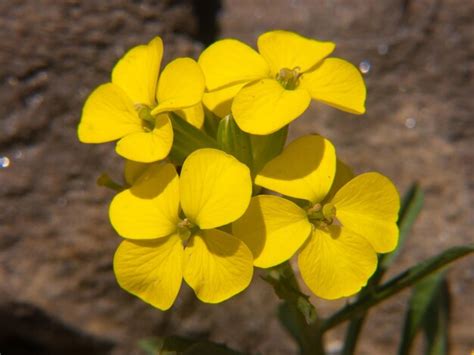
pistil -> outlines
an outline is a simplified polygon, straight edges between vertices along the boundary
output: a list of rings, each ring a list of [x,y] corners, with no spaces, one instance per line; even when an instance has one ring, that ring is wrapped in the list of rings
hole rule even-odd
[[[139,117],[142,121],[142,125],[145,131],[152,131],[155,127],[155,118],[151,113],[151,108],[145,105],[137,105],[136,107]]]

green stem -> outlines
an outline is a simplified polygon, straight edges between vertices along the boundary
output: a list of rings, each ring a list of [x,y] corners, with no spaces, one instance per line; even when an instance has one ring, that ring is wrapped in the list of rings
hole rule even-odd
[[[454,247],[447,250],[441,254],[427,260],[414,267],[409,269],[388,281],[384,284],[378,287],[372,292],[368,292],[367,296],[360,299],[353,303],[346,306],[326,320],[321,326],[321,331],[324,332],[346,321],[362,314],[372,307],[410,286],[427,276],[459,258],[474,252],[474,244],[470,245]]]
[[[344,345],[341,355],[351,355],[355,353],[358,338],[365,322],[367,315],[368,309],[366,311],[352,318],[347,329],[345,338]],[[361,292],[358,296],[357,300],[363,299],[374,292],[374,288],[378,285],[381,280],[385,270],[379,268],[369,281],[367,285]]]
[[[349,324],[348,329],[347,327],[344,345],[341,355],[350,355],[354,354],[358,338],[366,319],[366,314],[353,318]]]
[[[298,343],[300,347],[300,353],[303,355],[325,355],[323,343],[322,334],[320,330],[320,323],[315,308],[309,301],[309,297],[301,292],[296,278],[289,262],[285,262],[277,266],[267,270],[267,274],[263,279],[271,284],[275,292],[284,302],[279,309],[279,317],[282,324],[289,332]]]

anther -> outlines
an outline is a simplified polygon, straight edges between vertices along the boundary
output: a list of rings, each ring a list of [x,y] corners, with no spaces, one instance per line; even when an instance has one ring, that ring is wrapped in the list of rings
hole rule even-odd
[[[286,68],[282,68],[276,76],[276,78],[284,88],[288,90],[292,90],[296,88],[297,87],[299,83],[299,79],[301,75],[299,66],[292,69]]]

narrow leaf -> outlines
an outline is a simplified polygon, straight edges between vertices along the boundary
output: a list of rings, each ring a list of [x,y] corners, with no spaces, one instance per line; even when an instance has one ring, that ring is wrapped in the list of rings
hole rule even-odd
[[[369,293],[373,292],[374,287],[378,286],[386,271],[392,264],[402,249],[409,232],[421,210],[423,203],[424,194],[418,184],[413,184],[404,196],[399,214],[398,222],[397,223],[400,231],[399,240],[397,247],[393,252],[380,256],[377,270],[368,282],[367,286],[362,290],[357,299],[361,299]],[[355,353],[357,343],[359,335],[362,330],[367,314],[365,311],[364,313],[352,318],[347,328],[342,355],[350,355]]]
[[[244,355],[244,353],[239,352],[229,348],[225,345],[213,343],[208,341],[201,341],[194,344],[185,350],[182,354],[185,355],[201,355],[205,354],[220,355]]]
[[[413,184],[403,199],[399,215],[398,225],[399,229],[399,240],[397,248],[393,252],[381,256],[379,264],[382,269],[386,270],[394,261],[402,249],[408,235],[408,234],[422,209],[424,201],[424,193],[418,184]]]
[[[404,289],[413,285],[422,279],[452,262],[462,257],[474,252],[474,244],[469,245],[453,247],[436,256],[424,261],[393,278],[384,284],[375,288],[372,292],[367,293],[364,297],[346,306],[326,320],[321,327],[323,331],[330,329],[351,318],[362,314],[372,307],[403,290]]]
[[[398,353],[400,355],[405,355],[409,354],[410,349],[415,338],[418,333],[422,328],[428,317],[429,310],[433,308],[433,303],[436,303],[442,285],[444,280],[444,273],[436,273],[424,279],[416,285],[411,296],[406,314],[402,333],[402,337]]]
[[[423,329],[425,334],[426,344],[426,348],[425,355],[445,355],[449,354],[449,337],[448,330],[449,332],[450,309],[450,296],[448,283],[445,278],[441,283],[439,291],[436,298],[427,311],[427,316],[425,319]]]
[[[163,345],[164,339],[160,338],[156,338],[155,337],[151,338],[147,338],[139,340],[138,345],[140,349],[144,351],[145,354],[150,355],[154,355],[158,354]]]
[[[143,339],[139,341],[139,346],[147,355],[175,355],[179,354],[188,355],[212,354],[219,355],[244,355],[244,354],[231,349],[224,345],[215,343],[205,340],[195,340],[195,339],[177,336],[171,336],[162,338],[156,337]]]

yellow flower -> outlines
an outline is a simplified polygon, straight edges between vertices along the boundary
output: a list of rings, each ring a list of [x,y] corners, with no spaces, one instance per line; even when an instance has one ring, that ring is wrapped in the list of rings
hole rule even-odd
[[[376,269],[377,259],[376,253],[389,252],[395,248],[398,240],[397,216],[399,208],[399,197],[396,189],[389,179],[375,172],[365,173],[351,179],[350,174],[341,163],[341,173],[336,173],[336,155],[333,145],[321,136],[311,135],[302,137],[293,142],[278,156],[268,163],[256,177],[256,184],[295,198],[306,200],[307,204],[304,208],[284,198],[270,195],[261,195],[253,198],[246,213],[233,224],[233,233],[244,241],[253,253],[255,266],[266,268],[279,264],[290,258],[301,248],[298,258],[298,264],[303,279],[310,289],[318,296],[327,299],[333,299],[353,295],[361,289]],[[349,180],[331,197],[331,184],[340,184],[340,176],[346,176]]]
[[[135,164],[128,165],[130,171],[126,173],[127,181],[133,184],[130,188],[116,195],[110,206],[110,220],[118,234],[127,239],[119,245],[114,258],[114,271],[120,286],[150,304],[163,310],[170,308],[178,293],[183,278],[194,290],[198,298],[204,302],[218,303],[240,292],[249,285],[253,272],[253,257],[251,252],[241,240],[217,228],[229,224],[243,215],[250,201],[252,186],[249,169],[233,157],[221,151],[213,149],[203,149],[193,152],[185,161],[179,178],[173,165],[166,163],[149,165],[143,173],[143,166]]]
[[[300,116],[308,107],[312,98],[342,110],[357,114],[365,113],[366,88],[358,69],[348,62],[338,58],[326,58],[336,47],[332,42],[321,42],[303,37],[295,33],[284,31],[272,31],[262,34],[258,39],[258,53],[246,44],[234,39],[226,39],[218,41],[204,50],[198,61],[205,75],[208,92],[204,96],[203,102],[212,111],[221,117],[229,113],[230,105],[234,117],[240,128],[249,133],[262,135],[274,132]]]
[[[96,88],[88,98],[84,106],[81,121],[78,128],[79,140],[85,143],[102,143],[117,140],[116,150],[119,155],[131,160],[143,162],[152,162],[165,158],[171,149],[173,138],[173,130],[167,112],[174,111],[198,127],[203,124],[203,115],[201,101],[204,89],[204,78],[201,70],[195,61],[189,58],[178,58],[169,63],[159,76],[159,71],[163,53],[162,39],[156,37],[146,45],[136,46],[126,53],[113,69],[111,81]]]

